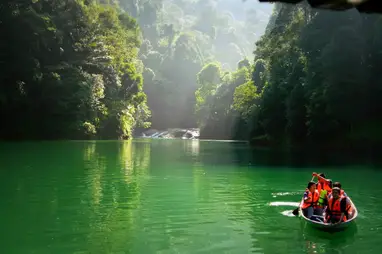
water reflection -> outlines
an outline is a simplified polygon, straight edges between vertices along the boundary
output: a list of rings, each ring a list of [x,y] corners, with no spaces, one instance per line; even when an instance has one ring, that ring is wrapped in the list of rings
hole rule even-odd
[[[149,174],[148,170],[150,166],[150,160],[151,144],[149,140],[137,142],[133,143],[130,139],[129,141],[123,141],[120,146],[119,153],[119,163],[124,174],[126,183],[131,183],[136,180],[135,176],[146,176]]]
[[[203,166],[198,163],[194,163],[192,171],[193,171],[193,181],[194,185],[193,187],[195,195],[198,199],[198,201],[205,202],[206,202],[209,197],[209,192],[205,191],[205,190],[210,188],[209,181],[207,178],[206,173],[204,170]]]
[[[357,232],[357,225],[355,224],[352,225],[344,231],[332,233],[318,230],[308,226],[305,222],[301,220],[301,227],[303,240],[307,253],[331,253],[335,254],[344,253],[351,248],[352,244],[354,243]]]
[[[101,176],[106,166],[100,161],[96,152],[96,142],[94,141],[84,142],[83,154],[84,166],[85,170],[88,170],[87,175],[87,180],[91,194],[93,202],[93,209],[97,209],[103,194],[102,193]],[[87,200],[87,197],[83,198]]]
[[[198,139],[194,140],[184,140],[183,143],[183,148],[185,153],[194,158],[198,158],[200,150],[200,140],[196,140]]]
[[[377,166],[382,164],[381,156],[377,156],[366,153],[358,153],[347,151],[317,150],[311,150],[307,149],[303,150],[288,150],[266,149],[262,149],[254,148],[248,149],[243,153],[240,148],[240,146],[234,146],[233,151],[237,156],[239,165],[249,163],[253,165],[260,165],[270,167],[285,167],[285,166],[297,168],[312,167],[328,167],[337,166],[358,165]]]
[[[301,192],[306,186],[305,175],[319,169],[264,167],[260,162],[268,159],[258,157],[259,164],[245,165],[253,159],[245,145],[232,143],[176,140],[168,141],[135,140],[131,141],[63,142],[23,146],[21,153],[7,154],[1,158],[1,170],[7,173],[0,185],[1,205],[0,214],[5,229],[0,234],[1,244],[10,253],[42,253],[46,251],[53,253],[257,253],[318,253],[369,252],[378,253],[381,220],[378,199],[382,194],[379,181],[381,174],[369,168],[362,168],[362,177],[355,182],[353,177],[360,175],[360,169],[342,169],[324,170],[334,179],[340,179],[347,192],[362,212],[359,222],[360,236],[352,237],[347,230],[343,238],[341,234],[327,235],[300,227],[298,218],[283,215],[286,209],[290,211],[301,197]]]
[[[247,253],[251,248],[252,243],[254,240],[251,235],[252,229],[251,225],[252,217],[251,212],[253,208],[252,186],[250,184],[250,180],[243,174],[232,174],[228,178],[225,171],[215,171],[209,170],[199,164],[193,163],[194,181],[194,186],[196,202],[193,206],[197,209],[196,214],[194,211],[190,211],[188,219],[192,221],[196,219],[197,223],[188,229],[193,233],[193,238],[198,238],[201,245],[195,245],[195,253],[223,253],[234,249],[239,253]],[[209,245],[203,238],[204,235],[208,235]],[[258,250],[262,249],[257,247]]]
[[[141,195],[148,178],[148,171],[150,164],[150,151],[151,147],[149,142],[140,142],[125,141],[121,142],[89,142],[85,143],[83,151],[87,179],[86,184],[90,197],[83,197],[82,200],[92,200],[91,209],[85,213],[89,220],[88,243],[90,251],[98,252],[102,250],[109,252],[126,250],[126,246],[134,242],[135,236],[131,234],[137,230],[137,210],[141,209]]]
[[[167,155],[163,151],[163,156],[175,158],[182,161],[196,161],[206,165],[235,165],[244,166],[251,165],[271,167],[283,167],[287,166],[296,168],[315,167],[341,166],[358,164],[363,165],[378,165],[378,161],[381,157],[374,157],[367,154],[336,151],[310,150],[295,150],[266,149],[252,148],[248,143],[242,142],[225,142],[202,140],[178,140],[151,140],[153,148],[160,147],[164,150],[169,150],[178,143],[182,143],[184,149],[175,154],[173,150],[171,155]]]

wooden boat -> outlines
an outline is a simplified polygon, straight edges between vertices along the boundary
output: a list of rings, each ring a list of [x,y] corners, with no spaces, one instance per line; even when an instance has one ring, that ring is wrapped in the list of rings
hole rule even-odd
[[[319,230],[328,231],[341,231],[346,229],[352,225],[353,225],[358,215],[358,211],[356,207],[350,198],[348,196],[352,210],[348,217],[350,218],[345,222],[339,224],[335,224],[325,223],[313,220],[310,219],[305,216],[302,211],[301,206],[303,202],[303,198],[302,200],[299,207],[299,216],[309,225]]]

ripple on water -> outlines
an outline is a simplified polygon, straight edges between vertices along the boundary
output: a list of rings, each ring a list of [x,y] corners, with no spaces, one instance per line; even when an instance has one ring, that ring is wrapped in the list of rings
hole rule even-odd
[[[270,201],[269,206],[289,206],[296,207],[300,204],[297,202],[290,202],[278,201],[276,202],[271,202]],[[296,215],[293,215],[293,210],[284,210],[286,211],[282,211],[281,214],[288,217],[293,217]]]
[[[276,202],[271,202],[270,201],[269,206],[293,206],[297,207],[299,204],[299,202],[290,202],[278,201]]]
[[[280,196],[292,196],[299,195],[302,193],[300,192],[276,192],[278,193],[273,193],[271,194],[274,198]]]
[[[294,215],[292,210],[285,210],[287,211],[282,211],[281,214],[288,217],[295,217],[295,215]]]

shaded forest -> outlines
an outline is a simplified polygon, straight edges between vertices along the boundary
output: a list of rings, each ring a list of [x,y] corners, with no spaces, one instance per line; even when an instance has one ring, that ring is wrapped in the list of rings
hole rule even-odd
[[[237,81],[228,85],[217,64],[206,65],[198,75],[202,87],[210,87],[200,101],[200,106],[210,113],[201,116],[202,137],[227,139],[240,139],[249,140],[258,145],[307,146],[341,148],[355,146],[367,148],[382,142],[380,132],[382,121],[380,117],[382,92],[381,78],[378,71],[381,66],[382,24],[382,16],[361,14],[354,10],[338,12],[315,10],[304,4],[296,5],[276,4],[264,35],[256,43],[254,63],[249,66],[245,64],[239,65],[239,70],[230,74]],[[227,90],[226,95],[222,95],[222,90]],[[210,78],[213,72],[214,79]]]
[[[126,139],[131,137],[134,131],[150,127],[158,129],[201,127],[201,138],[249,140],[257,145],[305,146],[368,146],[382,142],[380,131],[382,122],[380,118],[382,90],[378,73],[382,41],[382,15],[359,14],[356,10],[337,12],[312,9],[304,4],[295,5],[279,4],[274,5],[227,0],[118,0],[13,1],[7,0],[0,3],[0,97],[0,139]]]
[[[0,3],[0,31],[1,35],[0,48],[0,138],[5,139],[80,139],[97,138],[110,139],[130,137],[134,126],[148,126],[147,120],[150,115],[142,85],[142,78],[138,56],[138,48],[141,42],[139,26],[134,19],[112,7],[85,0],[46,1],[42,0],[29,1],[23,0],[17,1],[5,0]]]

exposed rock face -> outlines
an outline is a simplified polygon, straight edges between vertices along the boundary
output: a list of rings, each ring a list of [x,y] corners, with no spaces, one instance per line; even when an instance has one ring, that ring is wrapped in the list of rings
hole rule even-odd
[[[198,139],[200,134],[199,130],[198,128],[190,129],[184,129],[172,128],[174,129],[170,129],[164,130],[166,131],[160,130],[150,129],[142,133],[141,137],[160,138],[167,138],[171,139],[171,138],[192,139]]]

